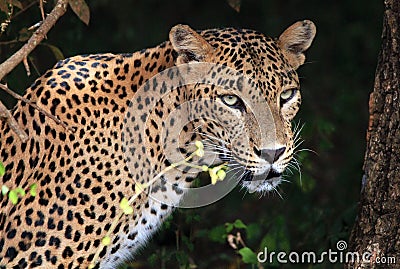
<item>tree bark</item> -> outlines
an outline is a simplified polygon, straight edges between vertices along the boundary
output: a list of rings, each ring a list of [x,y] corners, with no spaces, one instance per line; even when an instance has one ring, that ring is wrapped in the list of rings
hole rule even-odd
[[[345,268],[400,268],[400,125],[400,7],[400,0],[384,0],[384,7],[382,43],[376,72],[374,89],[370,96],[369,107],[370,120],[367,135],[367,146],[363,168],[364,172],[358,216],[350,238],[350,250],[358,252],[361,261],[348,262]],[[366,260],[361,259],[361,254],[365,254]],[[394,258],[396,263],[393,265]]]

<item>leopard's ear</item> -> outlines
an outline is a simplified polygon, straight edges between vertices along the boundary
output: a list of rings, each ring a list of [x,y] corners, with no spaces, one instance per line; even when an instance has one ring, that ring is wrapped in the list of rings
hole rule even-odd
[[[187,63],[195,61],[199,62],[204,61],[207,57],[211,55],[213,50],[212,46],[199,34],[188,26],[179,24],[175,26],[170,30],[169,37],[170,40],[174,49],[178,54],[176,64],[180,64]]]
[[[278,40],[278,44],[283,51],[285,56],[293,68],[296,69],[305,62],[305,57],[304,53],[310,46],[315,36],[316,32],[316,28],[313,22],[308,20],[303,20],[295,23],[286,29],[280,36]]]

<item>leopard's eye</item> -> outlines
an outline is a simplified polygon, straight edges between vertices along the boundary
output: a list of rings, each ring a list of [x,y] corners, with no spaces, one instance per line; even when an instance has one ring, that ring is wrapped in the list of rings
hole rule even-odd
[[[238,105],[239,103],[239,98],[237,96],[233,95],[225,95],[221,97],[222,100],[224,104],[227,104],[225,105],[233,107]]]
[[[297,89],[295,88],[288,88],[290,89],[283,90],[280,95],[281,103],[282,104],[283,104],[293,98],[297,92]]]

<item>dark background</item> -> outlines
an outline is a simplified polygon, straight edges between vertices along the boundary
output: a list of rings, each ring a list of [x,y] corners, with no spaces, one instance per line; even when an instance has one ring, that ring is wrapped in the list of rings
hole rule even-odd
[[[303,147],[313,151],[302,151],[297,157],[301,164],[301,175],[296,171],[285,178],[291,182],[280,185],[280,197],[273,193],[264,197],[248,194],[238,188],[215,204],[195,210],[178,210],[130,266],[134,268],[195,268],[188,265],[195,265],[199,268],[257,268],[243,262],[240,255],[226,243],[225,223],[239,219],[247,225],[247,229],[238,229],[248,247],[256,253],[266,246],[269,251],[326,251],[330,248],[336,251],[336,242],[341,239],[347,240],[354,221],[361,181],[366,129],[368,120],[368,96],[373,87],[374,75],[380,42],[382,11],[381,1],[365,0],[340,1],[336,0],[288,0],[242,0],[240,13],[230,7],[225,0],[178,1],[118,0],[87,1],[91,12],[90,25],[86,26],[69,10],[49,33],[45,45],[41,45],[30,55],[32,74],[29,79],[21,65],[5,79],[9,87],[21,93],[41,74],[57,62],[54,51],[48,45],[56,46],[66,58],[78,54],[109,52],[131,52],[156,45],[167,39],[170,28],[179,23],[189,24],[193,29],[201,29],[231,26],[254,29],[271,36],[277,36],[287,27],[298,20],[307,19],[313,20],[317,27],[317,36],[307,55],[306,64],[298,70],[302,86],[303,105],[294,123],[305,123],[302,133],[304,141]],[[23,44],[25,29],[40,20],[39,8],[35,5],[23,13],[13,18],[5,33],[0,36],[0,57],[2,62]],[[340,264],[323,263],[316,265],[294,265],[264,264],[264,268],[341,268]],[[15,102],[1,92],[0,97],[10,108]],[[51,11],[52,3],[48,3],[45,10]]]

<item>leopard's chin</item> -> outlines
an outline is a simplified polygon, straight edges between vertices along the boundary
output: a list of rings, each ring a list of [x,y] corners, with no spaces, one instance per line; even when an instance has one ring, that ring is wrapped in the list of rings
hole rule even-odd
[[[274,191],[276,190],[278,185],[282,182],[282,178],[279,176],[280,177],[275,177],[268,179],[257,179],[250,181],[242,181],[242,186],[247,189],[250,193],[257,192],[263,194],[268,193],[266,192]]]
[[[258,173],[250,169],[246,169],[244,168],[240,176],[240,180],[242,187],[247,189],[251,193],[255,192],[259,193],[264,194],[268,192],[276,190],[278,186],[282,181],[281,173],[273,169],[269,169],[262,173]]]

